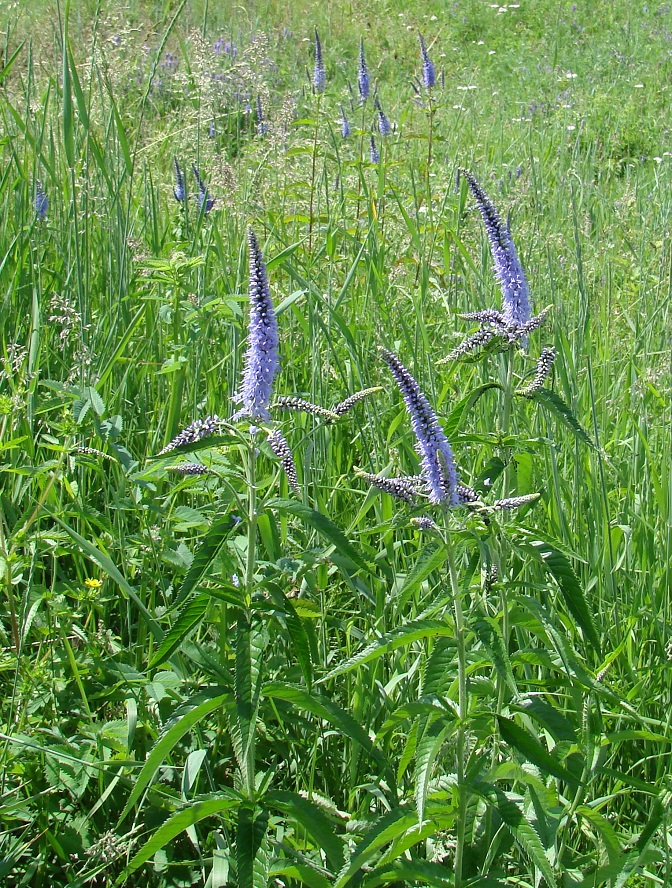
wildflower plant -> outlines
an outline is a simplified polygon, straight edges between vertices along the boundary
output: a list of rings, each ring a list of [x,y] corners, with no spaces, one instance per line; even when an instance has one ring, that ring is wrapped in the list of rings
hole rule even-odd
[[[601,169],[598,213],[587,191],[574,208],[559,171],[592,182],[582,151],[565,152],[564,110],[559,140],[534,128],[545,201],[563,212],[535,220],[546,234],[552,279],[522,269],[523,247],[473,174],[463,170],[457,198],[432,154],[434,143],[447,158],[480,153],[512,173],[525,126],[495,115],[506,72],[484,49],[478,78],[497,77],[488,113],[468,119],[443,96],[432,58],[461,58],[428,34],[418,34],[420,56],[396,59],[394,83],[379,84],[410,138],[396,142],[368,70],[358,17],[337,16],[344,58],[327,85],[318,31],[243,34],[234,20],[206,33],[222,11],[211,4],[199,32],[181,33],[180,5],[160,44],[143,49],[134,65],[125,46],[151,32],[101,20],[97,34],[114,67],[82,66],[64,28],[58,68],[43,91],[36,66],[25,79],[25,101],[13,106],[25,69],[8,59],[3,74],[7,204],[2,269],[7,321],[0,333],[0,587],[3,597],[2,799],[10,804],[1,833],[5,878],[50,883],[183,884],[340,888],[416,884],[452,887],[670,882],[665,829],[670,808],[669,725],[657,710],[667,700],[667,489],[659,470],[669,452],[666,377],[647,373],[645,350],[660,355],[668,340],[652,333],[669,312],[662,285],[650,316],[644,287],[634,308],[620,311],[629,260],[620,262],[608,300],[590,300],[589,284],[609,251],[602,239],[614,184]],[[623,389],[597,386],[605,401],[594,400],[589,315],[596,313],[606,342],[613,330],[637,329],[636,360],[626,354]],[[467,199],[484,225],[502,303],[481,309],[465,302],[471,291]],[[654,204],[665,227],[666,160],[651,173],[643,160],[627,170],[638,226]],[[49,205],[42,185],[12,189],[31,169],[48,170],[49,189],[67,209],[45,228]],[[533,307],[551,282],[570,323],[554,330]],[[570,279],[554,255],[555,239],[575,246],[580,310],[574,318]],[[661,280],[667,280],[669,254],[644,223],[636,271],[657,251]],[[227,210],[199,223],[227,190],[217,169],[231,160],[240,185]],[[373,28],[366,47],[379,79],[387,72],[386,42]],[[629,680],[634,672],[657,700],[643,720]],[[154,199],[161,159],[179,212]],[[442,363],[456,317],[475,327]],[[642,619],[627,597],[648,584],[654,588]],[[608,424],[608,464],[598,443],[603,422]],[[263,230],[277,247],[272,259],[257,236]],[[618,463],[629,466],[614,488],[611,474]],[[166,133],[179,140],[171,167]],[[604,348],[599,373],[616,357]],[[414,97],[403,91],[415,68]],[[562,231],[571,205],[575,228]],[[629,233],[625,200],[620,230]]]

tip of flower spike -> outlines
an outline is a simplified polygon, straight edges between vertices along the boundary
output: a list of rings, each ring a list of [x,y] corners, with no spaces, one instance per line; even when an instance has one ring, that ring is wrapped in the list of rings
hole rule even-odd
[[[541,494],[539,493],[525,495],[498,500],[494,502],[493,507],[496,510],[513,510],[534,503],[540,498]]]

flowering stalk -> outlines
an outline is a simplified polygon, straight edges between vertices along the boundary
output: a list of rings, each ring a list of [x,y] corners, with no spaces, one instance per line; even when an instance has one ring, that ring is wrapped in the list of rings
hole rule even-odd
[[[41,181],[37,180],[35,183],[35,189],[34,206],[36,217],[41,221],[46,221],[49,205],[49,200],[45,192]]]
[[[528,323],[531,318],[531,302],[528,285],[508,227],[472,173],[462,169],[460,173],[465,177],[470,191],[476,202],[483,221],[491,248],[495,269],[496,277],[501,287],[503,300],[502,305],[503,322],[508,327],[517,329]]]
[[[279,430],[275,429],[268,434],[268,442],[273,452],[278,458],[287,478],[290,487],[297,496],[301,496],[301,491],[298,480],[296,468],[291,450],[285,438]]]
[[[429,90],[433,88],[436,82],[434,65],[429,56],[426,48],[422,34],[418,34],[420,45],[423,70],[422,75],[422,82],[425,89]]]
[[[370,78],[365,58],[364,49],[363,38],[360,38],[359,59],[358,76],[357,74],[358,88],[362,104],[368,99],[370,92]]]
[[[382,107],[377,96],[375,99],[375,106],[378,117],[378,127],[381,137],[385,138],[391,134],[392,130],[390,122],[382,108]]]
[[[314,34],[315,34],[315,60],[313,80],[314,89],[317,94],[324,92],[326,85],[326,73],[323,60],[321,43],[318,32],[316,27]]]
[[[176,200],[181,203],[184,203],[186,199],[186,191],[184,175],[179,165],[177,158],[175,156],[173,160],[175,176],[175,184],[173,188],[173,193]]]
[[[197,182],[199,191],[198,196],[198,201],[199,207],[206,214],[211,211],[215,203],[215,199],[211,197],[197,167],[192,164],[192,171]]]
[[[244,406],[235,414],[234,418],[246,416],[254,420],[270,420],[269,408],[274,379],[279,367],[278,346],[279,340],[276,316],[271,297],[266,268],[261,250],[254,232],[249,228],[248,235],[250,276],[249,287],[250,304],[248,348],[245,357],[245,362],[240,399]]]
[[[386,349],[381,349],[381,354],[402,394],[417,441],[417,448],[421,457],[422,471],[429,489],[429,500],[433,503],[442,503],[450,507],[458,505],[457,488],[457,477],[452,450],[433,410],[412,375],[393,353]]]

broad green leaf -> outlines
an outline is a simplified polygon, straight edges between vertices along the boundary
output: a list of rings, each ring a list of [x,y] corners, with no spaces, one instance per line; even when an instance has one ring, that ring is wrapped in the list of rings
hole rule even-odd
[[[148,667],[151,671],[169,658],[179,647],[185,639],[205,615],[211,598],[207,594],[202,594],[187,602],[180,612],[177,618],[157,649]]]
[[[122,885],[129,875],[150,859],[169,842],[186,829],[206,818],[234,808],[239,804],[239,799],[229,796],[221,796],[217,798],[208,798],[204,800],[191,802],[188,806],[176,812],[164,823],[159,828],[134,856],[123,873],[117,878],[115,885]]]
[[[554,756],[549,753],[536,738],[527,731],[519,726],[513,720],[497,715],[497,719],[501,735],[505,742],[515,748],[529,761],[540,769],[542,773],[548,773],[572,785],[576,785],[580,782],[578,778],[561,765]]]
[[[395,595],[397,602],[397,609],[401,612],[410,598],[432,572],[441,568],[447,556],[447,551],[443,545],[436,543],[432,543],[423,549],[412,569]]]
[[[400,860],[376,868],[361,881],[362,888],[375,888],[380,885],[406,885],[413,884],[433,886],[437,888],[449,888],[455,884],[454,875],[448,867],[441,864],[422,860]]]
[[[567,404],[554,392],[546,388],[542,388],[528,397],[535,401],[550,411],[580,440],[592,448],[595,446],[591,438],[583,428]]]
[[[208,568],[218,553],[225,541],[235,528],[228,511],[226,513],[215,517],[201,544],[195,554],[190,567],[183,581],[173,607],[178,607],[190,594],[196,585],[200,582]],[[241,593],[241,605],[243,599]]]
[[[600,644],[581,585],[567,557],[549,540],[530,540],[526,547],[543,565],[552,575],[558,584],[569,609],[595,650],[600,653]]]
[[[503,821],[509,829],[520,846],[526,852],[542,874],[549,888],[557,888],[557,884],[550,862],[546,855],[540,838],[534,827],[525,817],[522,806],[522,799],[482,781],[477,781],[472,784],[473,791],[479,794],[487,802],[497,810]]]
[[[266,793],[264,797],[264,804],[271,808],[277,808],[289,817],[293,817],[306,831],[317,847],[325,853],[329,867],[335,872],[342,868],[344,864],[344,841],[339,836],[335,828],[335,824],[324,812],[320,807],[310,800],[294,792],[271,791]]]
[[[157,741],[141,770],[127,803],[119,818],[118,823],[122,822],[154,777],[161,764],[185,734],[189,732],[195,725],[212,712],[222,707],[231,697],[230,692],[216,694],[214,690],[208,695],[200,694],[191,701],[204,700],[188,711]]]
[[[443,425],[444,432],[449,439],[453,439],[460,427],[463,421],[469,412],[484,393],[492,389],[502,390],[501,384],[493,383],[487,383],[481,385],[474,389],[465,396],[454,406]]]
[[[381,754],[374,746],[369,736],[362,726],[346,711],[326,697],[321,696],[294,685],[278,682],[269,682],[263,686],[263,696],[288,701],[299,707],[328,722],[338,729],[340,733],[365,749],[382,767],[386,768],[390,766]]]
[[[443,745],[446,735],[452,727],[451,723],[447,723],[442,719],[435,719],[428,724],[417,744],[415,760],[415,797],[419,825],[423,824],[429,784],[433,767],[437,757]]]
[[[288,513],[300,518],[329,540],[344,559],[349,561],[352,569],[360,568],[370,573],[374,571],[372,567],[347,538],[341,529],[326,516],[304,504],[293,500],[273,499],[266,503],[266,507],[276,509],[281,512]]]
[[[407,624],[382,636],[328,674],[321,682],[326,681],[336,676],[352,670],[358,666],[376,659],[399,648],[425,638],[446,637],[454,636],[454,629],[444,622],[420,619]]]
[[[351,884],[351,879],[370,861],[376,856],[380,849],[407,831],[416,828],[418,824],[416,811],[400,807],[389,811],[377,820],[370,828],[356,847],[349,862],[338,876],[333,888],[345,888]]]

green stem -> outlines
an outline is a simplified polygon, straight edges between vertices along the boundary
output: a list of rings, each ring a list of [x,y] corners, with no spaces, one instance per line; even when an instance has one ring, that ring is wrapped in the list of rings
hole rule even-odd
[[[446,528],[445,539],[451,589],[452,593],[457,647],[458,675],[458,720],[456,758],[456,766],[458,801],[454,879],[455,888],[461,888],[466,828],[467,799],[466,774],[466,752],[468,748],[467,723],[469,702],[468,697],[465,627],[454,549],[449,528]]]
[[[317,107],[313,145],[312,158],[311,183],[310,196],[309,221],[309,251],[312,250],[313,222],[313,214],[315,190],[316,168],[318,141],[319,124],[321,105],[321,94],[318,94],[317,101]]]

